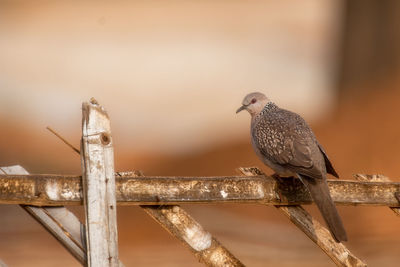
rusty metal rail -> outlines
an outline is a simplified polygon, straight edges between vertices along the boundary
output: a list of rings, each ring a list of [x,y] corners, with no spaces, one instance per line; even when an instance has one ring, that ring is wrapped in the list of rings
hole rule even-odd
[[[308,192],[298,179],[285,178],[278,181],[268,176],[261,175],[249,177],[240,176],[222,177],[123,177],[116,177],[116,196],[118,205],[149,205],[193,203],[222,203],[226,202],[245,203],[257,203],[269,205],[293,205],[310,204],[312,200]],[[0,175],[0,204],[18,204],[44,206],[82,205],[82,185],[80,176],[40,175]],[[400,207],[398,196],[400,189],[400,182],[377,182],[361,181],[329,180],[328,182],[333,200],[340,205],[373,205],[395,207]]]

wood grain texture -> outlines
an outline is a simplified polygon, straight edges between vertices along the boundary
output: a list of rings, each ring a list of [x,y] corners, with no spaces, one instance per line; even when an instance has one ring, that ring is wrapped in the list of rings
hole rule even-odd
[[[65,207],[38,207],[23,205],[20,206],[27,212],[49,232],[83,265],[86,263],[86,250],[83,238],[84,238],[84,226],[74,214]],[[29,174],[23,167],[16,165],[17,166],[1,167],[0,170],[3,174]]]
[[[366,266],[368,265],[358,258],[352,253],[348,249],[343,243],[337,243],[327,229],[310,215],[305,209],[298,205],[293,206],[278,206],[277,208],[282,212],[301,230],[315,243],[320,247],[337,266],[346,266],[357,267]]]
[[[305,210],[299,205],[293,205],[291,206],[274,206],[277,208],[283,213],[302,231],[327,254],[330,259],[338,266],[345,266],[358,267],[365,266],[367,265],[354,255],[341,243],[337,243],[328,230],[316,220]],[[263,175],[262,171],[257,168],[239,168],[239,171],[246,176]]]
[[[189,249],[196,257],[201,262],[208,266],[213,266],[217,267],[222,266],[232,267],[237,266],[245,266],[239,260],[215,239],[209,232],[205,231],[201,225],[197,222],[179,206],[175,205],[169,205],[167,206],[141,206],[147,213],[169,232],[189,248]]]
[[[176,205],[156,205],[152,206],[144,205],[139,206],[172,235],[179,240],[195,255],[198,260],[208,266],[220,266],[235,267],[244,266],[238,259],[223,246],[208,232],[182,208]],[[134,176],[139,177],[144,175],[138,171],[134,172],[122,172],[116,173],[116,177],[121,177]]]
[[[113,146],[111,135],[110,120],[105,110],[93,99],[88,103],[83,103],[82,110],[82,126],[81,157],[83,177],[83,191],[86,221],[87,259],[87,265],[99,267],[106,266],[119,266],[118,249],[118,240],[116,214],[115,184]]]
[[[311,204],[312,200],[307,190],[298,179],[284,178],[279,183],[271,177],[262,175],[248,177],[242,176],[220,177],[152,177],[148,176],[134,177],[128,174],[124,177],[116,177],[116,197],[119,205],[151,205],[193,203],[259,203],[269,205],[282,205]],[[81,176],[43,175],[0,175],[0,204],[19,204],[45,206],[83,205]],[[376,182],[336,180],[328,180],[331,196],[337,205],[372,205],[379,206],[400,207],[400,204],[396,196],[400,191],[400,182]]]
[[[379,182],[390,182],[391,180],[387,177],[383,175],[377,175],[359,174],[355,174],[354,176],[356,180],[360,181]],[[400,216],[400,208],[398,207],[390,207],[391,210],[398,216]],[[400,201],[400,193],[399,191],[394,193],[395,198],[399,201]]]

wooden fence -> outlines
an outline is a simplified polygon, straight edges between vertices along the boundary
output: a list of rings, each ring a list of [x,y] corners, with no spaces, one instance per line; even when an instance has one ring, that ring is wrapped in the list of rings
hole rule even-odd
[[[113,145],[108,114],[93,98],[89,103],[83,103],[82,137],[80,150],[73,149],[81,154],[82,176],[48,175],[31,175],[20,166],[2,167],[0,173],[0,204],[18,204],[55,237],[82,265],[93,266],[123,266],[118,255],[118,238],[116,216],[117,205],[140,205],[149,215],[193,252],[197,259],[208,266],[245,266],[185,211],[177,205],[184,203],[257,203],[263,205],[273,205],[282,212],[339,266],[367,266],[364,262],[351,253],[342,243],[336,243],[329,231],[304,210],[300,205],[312,203],[310,195],[298,179],[277,179],[264,175],[258,168],[238,168],[241,175],[228,177],[146,177],[140,171],[122,172],[114,172]],[[328,181],[332,197],[336,204],[349,205],[374,205],[389,206],[398,216],[400,213],[400,183],[390,182],[386,177],[375,175],[355,175],[357,181],[333,180]],[[80,222],[78,218],[64,206],[84,204],[85,210],[85,223]]]

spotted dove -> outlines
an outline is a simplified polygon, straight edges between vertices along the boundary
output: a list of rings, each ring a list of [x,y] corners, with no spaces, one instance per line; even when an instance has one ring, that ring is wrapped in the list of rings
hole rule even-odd
[[[324,150],[317,140],[314,134],[303,118],[297,114],[287,110],[280,108],[272,102],[262,93],[255,92],[247,95],[244,99],[241,106],[236,113],[246,109],[251,115],[251,143],[257,155],[261,160],[265,164],[275,171],[280,176],[285,177],[289,176],[298,177],[308,189],[313,199],[321,213],[332,235],[337,242],[343,241],[347,241],[347,235],[334,203],[332,200],[326,180],[327,173],[331,174],[336,177],[338,176]]]

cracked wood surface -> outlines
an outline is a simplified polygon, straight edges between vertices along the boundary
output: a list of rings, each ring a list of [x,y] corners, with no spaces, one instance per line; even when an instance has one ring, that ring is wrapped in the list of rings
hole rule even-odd
[[[116,215],[115,180],[114,171],[114,159],[113,144],[111,136],[110,120],[104,108],[97,103],[95,99],[91,99],[90,103],[83,103],[82,108],[82,128],[81,153],[83,190],[86,224],[86,247],[87,265],[98,267],[107,266],[114,267],[119,266],[117,222]],[[59,188],[53,184],[50,188],[51,192],[56,196]],[[60,194],[70,193],[62,190]]]
[[[356,180],[361,181],[380,182],[390,182],[391,180],[387,177],[383,175],[377,175],[359,174],[355,174],[354,177]],[[390,207],[391,210],[398,216],[400,216],[400,208],[398,207]],[[400,192],[395,192],[394,194],[397,200],[400,201]]]
[[[116,177],[116,198],[119,205],[150,205],[194,203],[222,203],[226,202],[243,203],[257,203],[269,205],[296,205],[312,203],[311,197],[306,189],[298,179],[285,178],[278,184],[272,177],[261,175],[249,177],[242,176],[220,177],[135,177],[127,175],[126,177]],[[19,204],[43,206],[83,205],[81,176],[45,175],[37,175],[0,175],[0,204]],[[376,182],[362,181],[328,180],[332,198],[337,205],[371,205],[395,207],[400,207],[397,197],[400,191],[400,182]]]
[[[179,206],[175,205],[168,205],[166,206],[141,206],[147,213],[169,232],[189,248],[190,251],[195,255],[198,260],[208,266],[213,266],[217,267],[221,266],[234,267],[245,266],[234,255],[227,250],[224,246],[208,232],[204,230],[202,226],[197,222]]]
[[[84,226],[74,214],[65,207],[37,207],[25,205],[19,205],[28,213],[50,233],[83,265],[85,265],[86,259],[86,249],[84,239]],[[7,174],[29,174],[23,167],[16,165],[15,166],[3,167],[0,168],[0,172]]]
[[[306,210],[299,205],[293,205],[289,206],[274,206],[283,213],[302,231],[316,244],[320,247],[323,252],[338,266],[357,267],[368,266],[349,251],[343,243],[337,243],[332,236],[328,229],[327,229],[310,215]],[[257,168],[239,168],[239,171],[243,174],[250,177],[256,175],[264,174]]]
[[[245,266],[215,238],[208,232],[194,219],[183,209],[179,206],[175,205],[156,205],[152,206],[146,205],[139,206],[172,235],[183,243],[195,256],[198,260],[208,266],[219,266],[236,267]],[[139,177],[144,175],[138,171],[134,171],[132,172],[118,172],[116,175],[120,177],[134,176]]]

